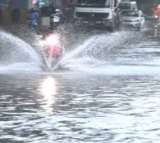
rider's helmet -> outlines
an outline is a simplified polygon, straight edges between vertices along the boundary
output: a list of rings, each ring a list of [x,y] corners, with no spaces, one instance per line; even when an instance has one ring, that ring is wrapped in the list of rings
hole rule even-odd
[[[55,13],[58,14],[60,14],[60,9],[55,9]]]
[[[60,9],[55,9],[55,12],[60,12]]]
[[[32,13],[36,12],[36,7],[35,9],[34,7],[30,9],[29,12]]]

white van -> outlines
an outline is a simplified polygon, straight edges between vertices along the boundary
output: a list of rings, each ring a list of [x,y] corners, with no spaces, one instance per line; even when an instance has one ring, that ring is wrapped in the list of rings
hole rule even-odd
[[[121,1],[118,6],[118,7],[121,11],[124,10],[137,10],[137,5],[136,1]]]

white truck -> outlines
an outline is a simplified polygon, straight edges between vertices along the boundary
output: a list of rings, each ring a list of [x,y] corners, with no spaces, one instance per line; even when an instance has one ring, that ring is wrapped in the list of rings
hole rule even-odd
[[[119,18],[117,8],[120,0],[76,0],[76,3],[74,11],[74,17],[75,25],[79,27],[79,26],[91,27],[103,27],[108,29],[113,30],[118,27],[119,27]]]

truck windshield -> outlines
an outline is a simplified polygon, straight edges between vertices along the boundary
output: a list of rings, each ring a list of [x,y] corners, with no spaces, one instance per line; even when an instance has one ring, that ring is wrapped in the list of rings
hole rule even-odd
[[[112,2],[113,4],[112,0],[77,0],[77,6],[88,7],[107,7],[112,6]]]

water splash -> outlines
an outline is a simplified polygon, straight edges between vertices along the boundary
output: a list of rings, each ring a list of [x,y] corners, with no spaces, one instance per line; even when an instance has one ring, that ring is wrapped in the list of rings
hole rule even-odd
[[[39,55],[30,45],[26,43],[22,40],[11,34],[3,31],[0,31],[0,39],[1,43],[0,48],[0,70],[12,70],[12,69],[16,71],[17,70],[27,71],[32,70],[38,70],[42,63],[41,59]]]
[[[120,75],[139,75],[152,74],[156,74],[160,72],[160,70],[159,66],[150,64],[148,63],[152,63],[148,60],[152,60],[155,56],[154,54],[152,59],[151,58],[150,53],[148,53],[147,54],[148,49],[150,51],[148,47],[152,47],[152,49],[155,48],[157,43],[152,42],[149,44],[150,42],[143,37],[143,35],[138,32],[127,32],[123,31],[125,32],[117,32],[109,34],[101,34],[92,36],[88,39],[81,45],[79,45],[72,51],[66,54],[58,64],[62,65],[65,68],[79,72],[93,74]]]
[[[106,58],[110,59],[110,57],[111,53],[115,53],[118,49],[116,47],[122,45],[123,45],[124,41],[127,46],[126,39],[127,41],[130,33],[124,32],[118,33],[120,32],[114,32],[116,33],[106,34],[101,34],[92,36],[88,39],[82,44],[77,45],[74,50],[65,54],[65,56],[61,59],[60,63],[66,65],[72,63],[76,63],[76,61],[80,61],[80,58],[84,63],[86,58],[86,63],[90,62],[95,63],[93,62],[98,62],[98,63],[104,60],[106,61]],[[132,35],[133,36],[130,35],[131,38],[130,39],[134,36]]]
[[[80,43],[81,44],[77,45],[75,49],[69,53],[67,53],[65,57],[61,60],[64,61],[72,58],[76,58],[80,56],[87,56],[85,55],[94,56],[94,58],[97,54],[102,52],[103,51],[109,51],[116,46],[120,45],[125,41],[128,39],[129,33],[124,32],[118,33],[120,32],[114,32],[116,33],[106,34],[101,34],[92,36],[83,43],[84,44]]]

